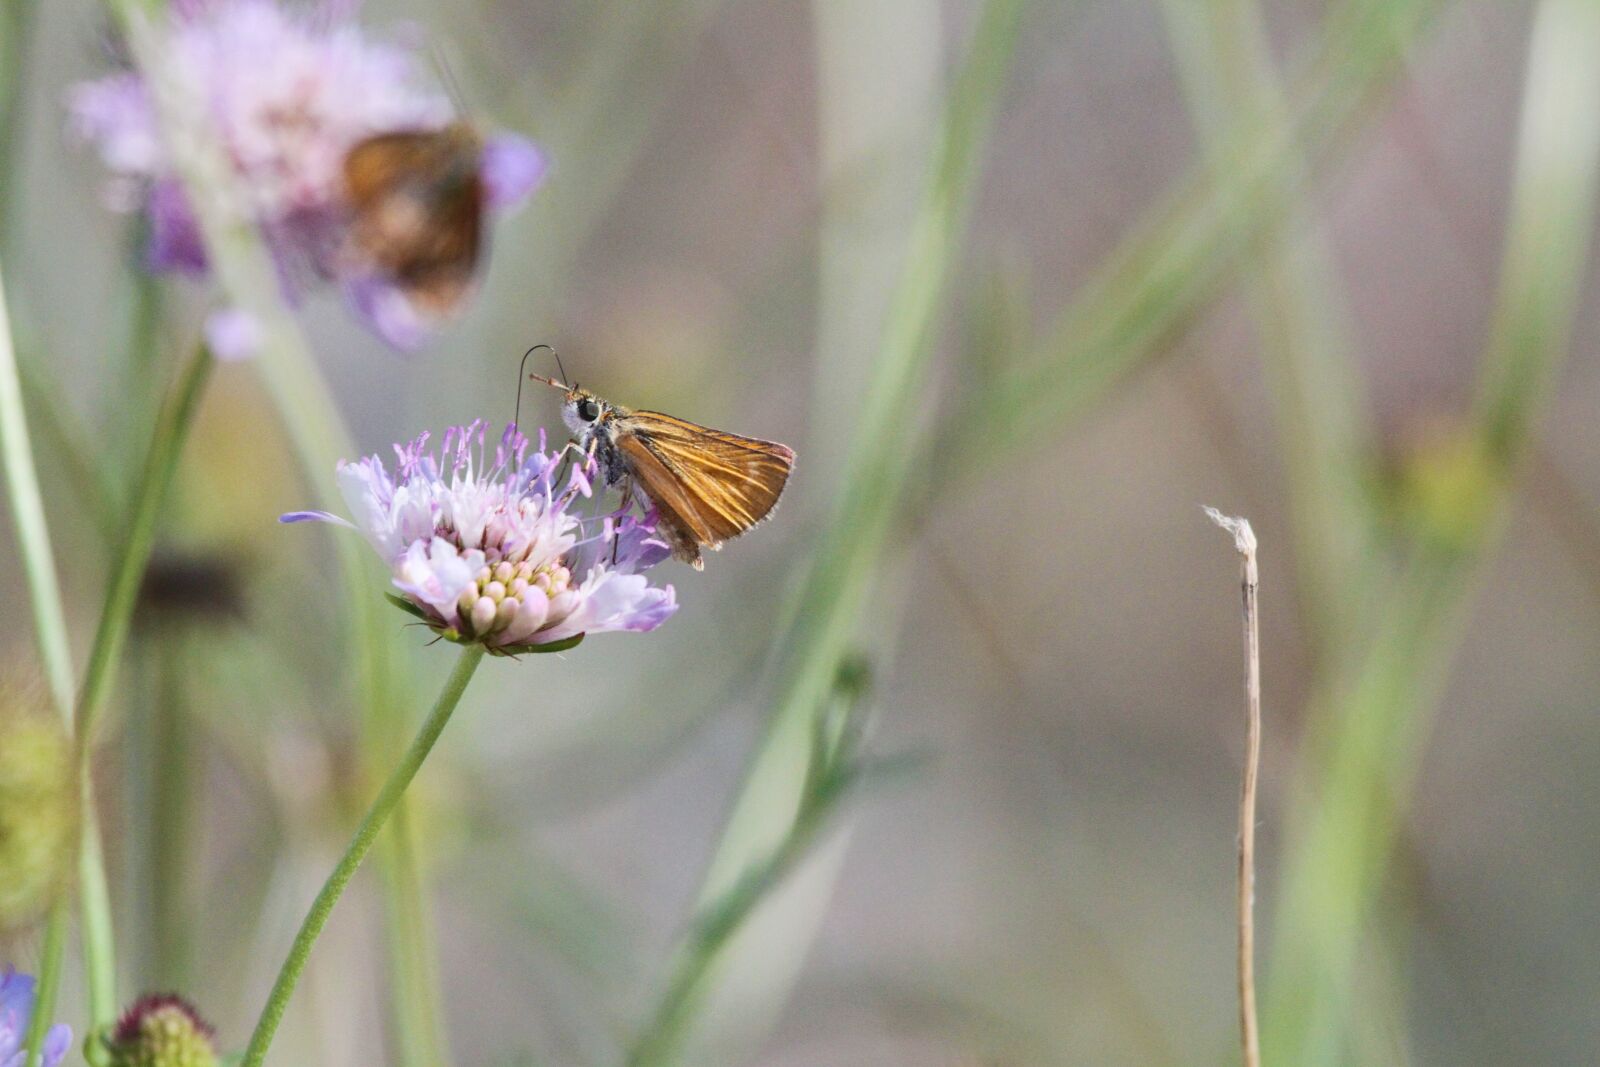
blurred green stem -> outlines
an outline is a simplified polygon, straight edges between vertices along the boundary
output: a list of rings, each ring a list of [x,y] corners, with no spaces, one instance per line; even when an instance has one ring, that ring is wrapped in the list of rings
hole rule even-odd
[[[1531,441],[1540,409],[1567,352],[1589,247],[1600,161],[1600,5],[1591,0],[1547,0],[1539,7],[1531,40],[1516,171],[1497,308],[1480,378],[1473,431],[1481,477],[1475,509],[1460,525],[1426,540],[1369,622],[1370,644],[1338,674],[1320,704],[1311,775],[1318,786],[1301,811],[1286,862],[1267,1029],[1267,1061],[1317,1066],[1342,1062],[1347,1007],[1360,939],[1377,895],[1421,749],[1481,571],[1501,539],[1512,480]]]
[[[159,989],[190,989],[190,936],[196,911],[191,890],[191,843],[194,830],[193,806],[196,727],[191,722],[187,680],[194,673],[189,660],[192,637],[180,619],[154,651],[156,675],[155,698],[151,703],[150,785],[151,805],[141,814],[146,828],[150,879],[146,899],[151,903],[148,943],[153,956],[144,970]]]
[[[0,0],[0,250],[9,251],[15,217],[15,195],[22,176],[22,158],[21,143],[24,131],[25,90],[39,5],[37,0]]]
[[[125,538],[113,569],[76,707],[75,730],[82,824],[79,871],[85,966],[88,977],[91,1027],[97,1030],[113,1023],[117,1008],[115,960],[111,908],[103,861],[92,771],[95,726],[113,685],[164,506],[189,431],[214,363],[209,350],[201,344],[192,355],[160,412],[135,495]]]
[[[1333,641],[1351,631],[1363,598],[1361,579],[1374,532],[1362,485],[1362,451],[1370,439],[1361,387],[1339,319],[1340,300],[1330,253],[1294,192],[1307,186],[1304,160],[1298,157],[1290,130],[1291,114],[1276,82],[1262,14],[1256,0],[1162,0],[1169,36],[1196,126],[1207,143],[1208,166],[1222,176],[1233,163],[1221,150],[1228,130],[1259,121],[1264,135],[1292,145],[1263,185],[1263,210],[1286,221],[1260,235],[1243,271],[1283,450],[1296,538],[1302,609],[1321,653],[1331,655]]]
[[[133,506],[100,619],[77,708],[76,728],[80,740],[80,760],[87,762],[92,746],[93,730],[114,682],[143,577],[153,547],[162,511],[204,388],[215,364],[210,352],[203,344],[197,346],[157,418],[155,429],[133,500]]]
[[[108,557],[121,534],[126,505],[122,497],[125,487],[117,484],[106,464],[99,461],[82,421],[67,406],[57,383],[49,380],[39,364],[49,360],[23,340],[18,361],[24,405],[33,414],[32,429],[40,441],[41,451],[58,463],[81,510],[93,525],[102,553]]]
[[[123,381],[119,394],[118,413],[121,417],[120,429],[130,456],[137,456],[140,444],[149,437],[150,424],[160,400],[159,385],[162,373],[162,328],[164,320],[164,294],[162,280],[145,268],[141,261],[145,239],[145,225],[131,226],[127,256],[132,280],[126,327],[127,341],[122,369]]]
[[[844,656],[858,630],[899,503],[907,493],[917,455],[908,443],[922,411],[935,331],[966,222],[989,129],[1005,85],[1020,20],[1022,0],[989,0],[984,7],[941,126],[941,142],[910,238],[904,270],[890,303],[886,329],[870,386],[858,409],[859,428],[848,460],[840,505],[810,562],[797,624],[784,641],[791,648],[782,688],[702,887],[701,906],[710,908],[771,861],[795,829],[815,767],[810,741]],[[680,964],[677,973],[703,973],[715,962],[709,957],[692,964]],[[689,1025],[674,1012],[672,1026],[679,1031]],[[720,941],[704,948],[718,953],[727,946]]]
[[[3,279],[0,270],[0,445],[16,541],[29,591],[37,643],[51,697],[69,733],[72,729],[73,677],[70,646],[62,605],[62,595],[29,437]],[[45,946],[34,1016],[29,1025],[25,1067],[38,1067],[41,1044],[60,982],[62,946],[65,939],[69,911],[64,894],[52,905],[45,930]]]
[[[780,844],[766,860],[747,869],[722,897],[700,911],[676,951],[664,989],[650,1020],[625,1059],[626,1067],[656,1067],[677,1062],[677,1054],[707,976],[724,948],[758,906],[808,852],[844,793],[842,780],[823,789],[809,790],[794,820]]]
[[[1022,8],[1021,0],[990,0],[985,6],[966,65],[951,97],[935,168],[913,231],[905,272],[895,293],[871,387],[861,403],[857,436],[848,461],[839,508],[807,568],[810,574],[780,698],[707,877],[702,899],[716,897],[783,839],[794,819],[807,766],[806,739],[857,625],[888,528],[910,478],[915,452],[906,441],[922,408],[926,369],[931,361],[933,332],[965,222],[986,137],[1006,75]]]
[[[1182,326],[1214,297],[1240,259],[1265,234],[1281,225],[1287,179],[1312,172],[1349,134],[1396,72],[1408,46],[1437,5],[1437,0],[1349,0],[1330,13],[1319,52],[1295,80],[1290,120],[1254,118],[1236,126],[1216,147],[1213,157],[1232,161],[1226,169],[1203,165],[1154,209],[1076,293],[1045,338],[1005,370],[975,388],[949,425],[934,465],[945,484],[953,473],[972,473],[1086,413],[1117,384],[1160,353]]]
[[[108,1024],[116,1009],[114,952],[110,910],[90,764],[92,719],[107,689],[148,554],[154,525],[209,359],[203,352],[181,385],[154,440],[126,546],[109,585],[106,605],[73,715],[72,669],[57,577],[30,448],[4,296],[0,288],[0,432],[4,439],[8,485],[35,613],[35,623],[53,699],[68,720],[76,742],[80,798],[79,889],[92,1027]],[[64,938],[65,912],[53,908],[46,940]],[[56,990],[41,988],[40,1002],[53,999]]]
[[[73,671],[60,585],[30,441],[3,281],[0,277],[0,448],[4,451],[5,477],[17,544],[30,597],[36,639],[51,697],[69,730],[72,725]]]
[[[55,1012],[64,960],[66,934],[70,918],[70,895],[62,891],[52,903],[44,934],[37,977],[36,996],[24,1039],[25,1057],[22,1067],[38,1067],[42,1059],[43,1043]]]
[[[371,806],[343,855],[315,899],[284,962],[241,1062],[242,1067],[260,1067],[315,943],[339,899],[451,717],[485,653],[482,645],[465,646],[433,709]]]
[[[16,366],[16,350],[11,343],[11,316],[5,294],[5,278],[0,271],[0,452],[5,460],[6,499],[11,502],[11,518],[34,615],[34,635],[52,699],[69,733],[72,729],[72,647],[67,639],[67,618],[61,607],[61,585],[50,540],[50,529],[34,463],[34,447],[27,436],[27,414],[22,407],[22,386]],[[54,901],[45,924],[45,949],[38,979],[38,1008],[27,1032],[26,1067],[37,1067],[46,1027],[43,1006],[56,1004],[56,992],[61,986],[61,954],[67,934],[67,908],[66,893]]]

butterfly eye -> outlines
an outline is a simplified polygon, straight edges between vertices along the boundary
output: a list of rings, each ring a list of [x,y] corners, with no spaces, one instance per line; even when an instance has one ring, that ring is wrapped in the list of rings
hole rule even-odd
[[[577,412],[580,418],[586,422],[592,422],[598,419],[600,414],[600,406],[594,398],[585,398],[578,403]]]

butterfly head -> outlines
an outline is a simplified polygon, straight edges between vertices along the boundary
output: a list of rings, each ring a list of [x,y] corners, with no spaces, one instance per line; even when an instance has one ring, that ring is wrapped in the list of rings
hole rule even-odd
[[[613,416],[614,407],[593,393],[574,385],[567,390],[563,406],[563,420],[580,442],[585,442],[593,435]]]
[[[610,403],[578,385],[568,385],[558,380],[538,375],[529,375],[530,379],[560,390],[564,393],[563,420],[582,445],[596,433],[598,428],[610,419],[615,409]]]

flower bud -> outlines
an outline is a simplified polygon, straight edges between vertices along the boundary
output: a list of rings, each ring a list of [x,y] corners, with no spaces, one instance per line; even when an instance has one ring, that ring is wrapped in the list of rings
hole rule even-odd
[[[77,796],[73,784],[70,744],[53,715],[43,705],[42,699],[0,688],[0,872],[0,930],[21,926],[38,918],[70,875],[77,816]]]
[[[496,603],[487,596],[481,596],[476,600],[471,613],[471,624],[475,634],[487,634],[495,619],[498,607]]]
[[[214,1032],[191,1005],[175,994],[144,996],[126,1011],[109,1039],[110,1067],[217,1067],[219,1061],[213,1043]]]

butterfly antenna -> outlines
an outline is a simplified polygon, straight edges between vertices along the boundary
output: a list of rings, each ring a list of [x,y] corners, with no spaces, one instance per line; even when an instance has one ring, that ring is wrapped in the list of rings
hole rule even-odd
[[[526,363],[533,353],[543,349],[549,350],[555,356],[555,349],[550,345],[542,343],[534,346],[526,351],[519,366],[518,381],[516,396],[516,404],[513,421],[513,425],[518,425],[520,418],[520,402],[523,383],[527,377],[526,370]],[[559,357],[557,357],[558,366],[559,368]]]
[[[432,58],[440,73],[441,80],[445,83],[445,87],[454,104],[458,119],[467,115],[465,95],[445,54],[443,47],[436,42],[431,49]]]

